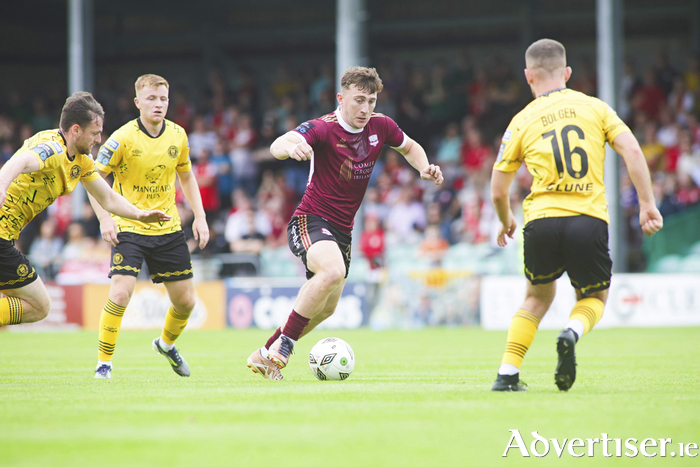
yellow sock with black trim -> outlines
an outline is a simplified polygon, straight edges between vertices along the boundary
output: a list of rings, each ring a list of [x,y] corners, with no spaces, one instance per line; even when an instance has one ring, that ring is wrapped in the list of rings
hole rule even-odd
[[[20,324],[22,320],[23,307],[21,299],[14,297],[5,297],[0,299],[0,327],[6,325],[13,325]]]
[[[98,357],[98,361],[111,361],[112,359],[118,337],[123,316],[126,307],[120,306],[109,300],[108,300],[104,307],[100,317],[99,328]]]
[[[187,324],[190,314],[191,313],[184,314],[176,311],[173,306],[170,306],[166,315],[165,321],[161,337],[161,340],[167,344],[172,345],[183,331]]]
[[[540,319],[530,312],[522,309],[518,309],[511,322],[508,333],[506,346],[502,361],[502,364],[511,364],[519,369],[526,353],[533,341],[539,325]]]
[[[576,303],[570,315],[570,320],[568,327],[572,329],[577,334],[579,338],[586,334],[599,322],[602,317],[604,309],[604,302],[597,298],[589,297],[580,300]]]

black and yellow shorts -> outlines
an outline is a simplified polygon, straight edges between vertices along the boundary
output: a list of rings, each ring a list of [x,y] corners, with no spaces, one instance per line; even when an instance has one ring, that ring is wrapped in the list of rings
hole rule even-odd
[[[352,239],[351,235],[340,230],[333,224],[321,217],[310,215],[301,215],[292,217],[288,225],[287,233],[289,246],[293,254],[300,258],[306,268],[306,276],[308,280],[316,274],[309,270],[307,264],[307,252],[311,245],[319,241],[328,240],[336,242],[342,254],[344,260],[346,271],[345,278],[348,274],[351,260],[351,245]]]
[[[608,245],[608,224],[600,219],[584,215],[579,216],[543,218],[530,221],[524,228],[524,252],[525,274],[533,285],[550,283],[558,278],[566,271],[572,284],[584,297],[594,292],[610,288],[612,265]]]
[[[127,275],[137,277],[140,272],[144,259],[148,267],[152,281],[156,283],[185,280],[193,277],[193,272],[191,259],[185,236],[181,230],[177,232],[155,236],[142,235],[130,232],[119,232],[117,236],[119,243],[111,248],[112,255],[109,275],[110,279],[113,275]]]
[[[0,239],[0,290],[6,290],[19,288],[30,284],[36,280],[38,276],[35,270],[31,265],[27,257],[14,246],[14,241],[9,241],[4,239]]]

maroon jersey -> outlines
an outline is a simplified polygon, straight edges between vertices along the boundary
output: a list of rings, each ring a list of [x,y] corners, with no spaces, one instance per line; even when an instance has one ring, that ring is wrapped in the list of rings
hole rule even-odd
[[[342,120],[339,109],[335,112],[301,124],[294,131],[313,148],[309,178],[304,196],[294,215],[308,214],[323,217],[347,232],[351,232],[354,222],[354,217],[363,199],[373,169],[384,144],[400,149],[406,144],[406,136],[392,119],[382,114],[373,113],[364,129],[355,129]]]

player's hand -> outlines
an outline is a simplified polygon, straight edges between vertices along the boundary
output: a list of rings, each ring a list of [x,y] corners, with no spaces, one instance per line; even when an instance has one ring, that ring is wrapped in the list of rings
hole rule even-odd
[[[298,161],[303,161],[310,160],[313,154],[313,149],[307,142],[301,142],[295,146],[290,152],[290,157]]]
[[[170,221],[172,217],[159,210],[155,210],[147,211],[141,211],[139,220],[144,223],[165,222]]]
[[[200,249],[204,249],[208,242],[210,237],[209,231],[206,219],[199,218],[195,218],[192,226],[194,238],[198,242]]]
[[[509,214],[509,218],[507,224],[500,223],[497,240],[497,244],[501,247],[505,247],[507,243],[505,237],[506,235],[512,239],[514,236],[515,231],[517,227],[517,223],[511,211]]]
[[[440,167],[436,165],[431,164],[420,172],[420,175],[423,180],[431,180],[435,182],[435,185],[439,185],[443,183],[444,179]]]
[[[639,217],[640,223],[643,233],[647,236],[651,236],[660,230],[663,226],[663,219],[657,207],[653,205],[648,207],[644,207],[640,206],[640,213]]]
[[[100,222],[101,235],[104,241],[115,247],[119,242],[117,237],[118,230],[115,221],[111,218],[109,218]]]
[[[0,191],[0,208],[3,206],[6,199],[6,194],[4,191]]]

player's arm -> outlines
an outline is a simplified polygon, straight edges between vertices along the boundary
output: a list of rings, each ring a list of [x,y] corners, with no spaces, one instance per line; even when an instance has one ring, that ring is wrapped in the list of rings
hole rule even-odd
[[[444,179],[439,166],[429,163],[426,153],[420,144],[406,136],[404,147],[394,148],[401,154],[402,154],[412,167],[419,171],[420,175],[423,180],[432,180],[437,186],[443,183]]]
[[[127,201],[124,197],[113,191],[107,182],[102,178],[98,178],[92,181],[83,180],[82,182],[87,191],[104,210],[122,217],[148,223],[153,222],[165,222],[171,219],[171,217],[159,210],[150,210],[148,211],[139,209]]]
[[[35,155],[29,151],[14,155],[0,170],[0,207],[4,204],[6,197],[7,190],[12,182],[21,174],[33,172],[38,170],[41,168],[41,164]]]
[[[119,243],[117,236],[118,230],[116,223],[112,218],[110,213],[104,209],[96,199],[88,192],[88,199],[93,209],[100,224],[100,230],[102,238],[113,246]],[[96,168],[96,171],[104,180],[109,174]]]
[[[313,153],[313,149],[305,140],[302,136],[297,133],[290,131],[279,137],[271,144],[270,149],[271,154],[278,160],[284,160],[290,157],[298,161],[310,160]]]
[[[192,226],[195,241],[199,242],[200,249],[204,248],[208,242],[209,238],[209,232],[200,192],[196,179],[191,170],[184,172],[178,172],[183,193],[194,213],[194,220]]]
[[[642,151],[637,140],[631,132],[626,131],[616,136],[612,143],[613,149],[622,156],[625,161],[630,178],[634,185],[638,195],[640,210],[640,225],[645,235],[650,236],[659,231],[663,226],[663,219],[656,205],[651,183],[650,173]]]
[[[512,239],[517,225],[510,204],[510,188],[517,172],[506,172],[498,170],[494,168],[492,172],[491,183],[491,192],[492,202],[501,224],[499,230],[497,240],[498,245],[502,247],[506,246],[505,234]]]

